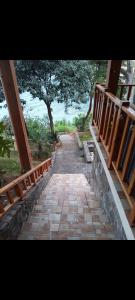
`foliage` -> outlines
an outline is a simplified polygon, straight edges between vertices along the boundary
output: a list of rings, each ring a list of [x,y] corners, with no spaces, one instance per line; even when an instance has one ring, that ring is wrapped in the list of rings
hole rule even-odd
[[[83,142],[84,141],[89,141],[92,137],[90,133],[90,131],[88,132],[84,132],[84,134],[80,136],[80,140]]]
[[[12,157],[10,159],[5,157],[6,158],[0,158],[0,169],[6,171],[6,173],[9,177],[9,175],[16,176],[20,174],[20,170],[21,171],[19,162],[17,158],[17,153],[15,157]],[[12,156],[12,154],[10,155]]]
[[[76,128],[69,120],[68,122],[64,119],[61,121],[59,121],[55,122],[55,131],[59,133],[68,133],[73,132],[77,129]]]
[[[107,63],[109,61],[105,60],[89,60],[89,64],[91,69],[91,77],[90,82],[91,80],[91,90],[90,95],[94,96],[93,95],[93,94],[96,82],[97,83],[104,83],[106,79]]]
[[[0,187],[1,187],[13,180],[13,179],[17,177],[21,174],[21,170],[19,161],[17,152],[11,151],[10,158],[5,157],[3,158],[0,157]]]
[[[82,102],[86,104],[91,88],[91,75],[92,69],[88,61],[84,60],[72,60],[68,61],[60,60],[29,60],[21,61],[16,61],[16,67],[19,85],[20,92],[29,91],[34,98],[38,97],[40,101],[43,100],[46,105],[48,110],[48,114],[50,123],[51,133],[54,134],[54,128],[52,112],[51,105],[54,100],[60,103],[65,102],[65,109],[67,109],[75,103],[79,106]]]
[[[48,122],[48,120],[46,117],[42,119],[38,118],[28,118],[26,119],[26,123],[29,135],[29,139],[33,141],[34,142],[38,143],[41,142],[45,142],[47,139]]]
[[[5,126],[5,136],[10,139],[14,136],[14,134],[11,121],[9,117],[8,116],[4,116],[2,120],[2,121]]]
[[[9,157],[10,157],[10,152],[12,145],[12,141],[9,139],[5,138],[4,134],[5,128],[5,124],[4,126],[3,122],[0,122],[0,156],[3,157],[6,155]]]
[[[79,114],[77,118],[76,116],[73,121],[73,125],[76,126],[79,131],[82,131],[89,130],[89,124],[91,120],[92,116],[92,115],[91,113],[85,121],[84,123],[85,115],[83,114]]]
[[[53,151],[52,147],[53,147],[54,138],[50,132],[48,126],[49,128],[48,122],[48,118],[46,115],[43,119],[39,118],[27,118],[26,123],[29,135],[31,149],[32,151],[32,155],[34,160],[44,160],[51,156],[51,152]]]

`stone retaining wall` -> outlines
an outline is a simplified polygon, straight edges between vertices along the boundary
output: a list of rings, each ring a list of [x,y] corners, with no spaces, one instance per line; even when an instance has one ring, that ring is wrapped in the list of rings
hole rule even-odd
[[[129,225],[127,224],[128,222],[129,221],[125,222],[126,216],[125,214],[124,219],[120,218],[120,213],[119,213],[123,208],[119,210],[118,209],[116,205],[116,199],[114,194],[112,191],[107,177],[97,149],[95,147],[94,160],[92,164],[92,174],[91,178],[92,182],[91,183],[93,186],[96,197],[101,203],[101,207],[103,208],[106,213],[107,217],[108,215],[108,220],[112,225],[115,232],[116,239],[119,240],[130,240],[134,239]],[[127,228],[127,232],[129,231],[129,235],[125,230],[124,229],[123,223]],[[124,216],[124,209],[122,213]]]
[[[121,240],[125,240],[126,239],[125,232],[124,232],[118,212],[117,207],[116,209],[115,203],[113,197],[114,197],[111,191],[110,186],[107,179],[103,166],[98,153],[96,149],[95,150],[95,154],[94,161],[92,164],[92,178],[93,182],[92,182],[94,189],[95,194],[97,199],[101,201],[101,205],[105,212],[108,217],[109,222],[112,224],[115,231],[116,238]]]

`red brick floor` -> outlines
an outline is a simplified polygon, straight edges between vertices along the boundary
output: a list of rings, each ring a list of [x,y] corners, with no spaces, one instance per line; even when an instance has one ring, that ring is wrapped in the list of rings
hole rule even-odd
[[[63,148],[58,151],[56,159],[56,164],[51,178],[46,188],[43,192],[27,222],[23,226],[22,231],[18,239],[21,240],[114,240],[115,238],[111,225],[108,222],[107,218],[104,213],[99,202],[95,198],[94,193],[86,178],[85,174],[81,173],[75,173],[75,160],[78,167],[78,164],[75,140],[72,136],[65,135],[67,136],[63,136]],[[72,169],[72,174],[68,173],[65,173],[65,168],[67,172],[67,167],[68,170]],[[81,158],[78,155],[79,163]],[[85,164],[83,161],[83,169]]]

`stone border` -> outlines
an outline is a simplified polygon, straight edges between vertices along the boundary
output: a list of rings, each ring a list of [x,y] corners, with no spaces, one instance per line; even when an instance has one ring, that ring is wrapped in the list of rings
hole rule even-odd
[[[107,187],[106,192],[104,195],[102,190],[98,191],[98,185],[95,183],[96,184],[95,189],[96,195],[100,195],[102,203],[101,204],[105,210],[107,215],[113,226],[116,233],[116,236],[121,239],[131,240],[135,240],[133,233],[129,224],[119,196],[113,180],[110,172],[107,167],[105,160],[105,159],[98,143],[92,126],[90,126],[90,130],[94,140],[96,148],[95,154],[97,154],[98,159],[97,157],[98,163],[97,161],[98,174],[96,174],[96,167],[93,163],[93,173],[95,176],[95,181],[98,176],[101,183],[102,176],[103,178],[103,175],[109,187],[109,191]],[[103,167],[102,170],[100,170],[100,167]],[[102,189],[103,190],[103,187],[101,187]]]
[[[94,142],[89,140],[90,141],[85,141],[83,142],[84,154],[85,161],[88,163],[92,163],[94,155]],[[90,148],[92,150],[90,153]]]
[[[78,146],[81,151],[83,149],[83,145],[80,139],[78,132],[75,132],[75,135]]]
[[[37,202],[43,190],[44,190],[48,183],[50,179],[52,173],[52,169],[55,162],[56,156],[56,152],[52,152],[52,167],[50,167],[48,173],[45,174],[35,186],[31,188],[31,189],[26,195],[23,200],[16,203],[3,217],[0,221],[0,240],[17,240],[19,234],[20,234],[23,224],[28,218],[34,206]]]

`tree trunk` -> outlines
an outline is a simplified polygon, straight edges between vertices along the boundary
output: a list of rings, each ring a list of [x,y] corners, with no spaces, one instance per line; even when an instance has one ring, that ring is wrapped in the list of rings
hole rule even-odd
[[[88,111],[86,115],[83,119],[82,130],[86,129],[85,128],[85,125],[88,118],[90,114],[92,107],[92,102],[93,96],[91,93],[90,98],[89,107]]]
[[[50,125],[51,132],[52,136],[55,136],[54,126],[52,113],[50,104],[48,103],[46,103],[47,108],[48,112],[48,114]]]
[[[89,108],[87,113],[85,117],[85,122],[89,116],[90,113],[92,108],[92,103],[93,95],[90,95],[90,99]]]

